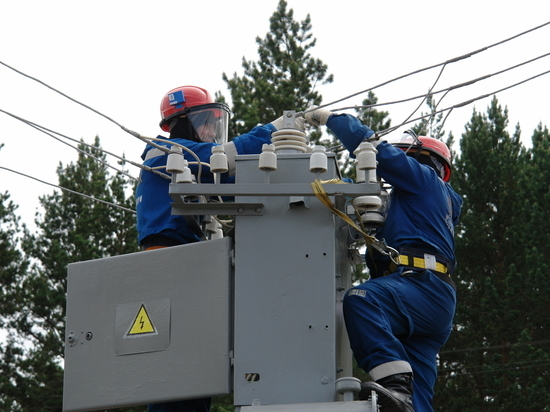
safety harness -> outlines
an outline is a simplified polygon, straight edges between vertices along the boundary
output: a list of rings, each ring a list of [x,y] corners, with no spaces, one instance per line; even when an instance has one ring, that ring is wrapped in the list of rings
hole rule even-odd
[[[410,272],[407,276],[414,276],[425,270],[429,270],[442,280],[456,288],[454,281],[450,278],[453,268],[453,264],[446,258],[438,254],[430,254],[420,250],[406,247],[400,248],[399,251],[387,245],[384,239],[380,240],[373,236],[367,234],[363,227],[360,227],[344,213],[336,208],[323,188],[323,184],[328,183],[346,183],[338,179],[325,181],[315,180],[311,185],[314,193],[318,199],[334,213],[353,227],[363,236],[366,242],[368,253],[372,254],[374,250],[390,258],[389,270],[383,275],[388,275],[395,272],[397,268],[403,266],[405,270]]]
[[[437,254],[430,254],[420,250],[412,248],[403,247],[399,249],[399,265],[391,261],[388,274],[396,271],[398,267],[404,267],[404,272],[409,271],[415,272],[429,270],[442,280],[456,288],[455,284],[451,277],[453,269],[453,263],[441,255]]]

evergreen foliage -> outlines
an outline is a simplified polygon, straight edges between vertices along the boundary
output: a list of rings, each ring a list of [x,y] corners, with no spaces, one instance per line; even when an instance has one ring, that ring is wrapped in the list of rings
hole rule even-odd
[[[327,66],[319,59],[313,57],[310,52],[317,42],[311,33],[312,27],[310,16],[300,22],[294,21],[292,9],[287,10],[287,1],[280,0],[276,10],[270,19],[270,29],[264,38],[257,37],[259,61],[248,61],[243,56],[242,65],[245,74],[241,77],[234,73],[231,79],[223,72],[223,79],[230,90],[233,114],[230,126],[230,136],[234,137],[245,133],[261,123],[268,123],[280,117],[285,110],[304,111],[312,104],[319,105],[322,99],[320,94],[314,90],[318,84],[332,83],[333,76],[327,74]]]
[[[548,209],[540,208],[539,181],[548,183],[550,169],[540,167],[548,164],[548,131],[540,128],[534,133],[532,150],[528,151],[521,145],[519,125],[512,136],[507,132],[508,116],[494,97],[485,115],[475,111],[460,142],[461,149],[452,183],[464,199],[461,222],[457,229],[456,246],[458,265],[454,275],[458,288],[458,303],[453,334],[440,355],[440,375],[436,391],[435,405],[437,411],[541,411],[550,409],[550,396],[542,388],[550,383],[548,373],[550,350],[549,322],[544,313],[549,309],[544,302],[550,290],[547,260],[541,250],[540,238],[533,238],[533,232],[547,239],[547,233],[541,233],[540,229],[548,228]],[[544,192],[548,194],[548,186],[542,186]]]
[[[433,137],[441,140],[444,135],[443,125],[444,121],[442,113],[437,113],[437,105],[432,94],[428,94],[426,97],[425,102],[429,109],[429,113],[421,112],[422,119],[412,127],[413,131],[418,135]]]
[[[21,381],[12,372],[13,367],[20,357],[21,351],[16,347],[17,335],[12,329],[16,325],[12,324],[12,319],[18,316],[20,309],[18,302],[22,287],[21,280],[28,269],[28,261],[20,249],[21,226],[16,212],[17,206],[11,201],[8,193],[1,193],[0,198],[0,279],[2,286],[0,290],[0,326],[5,344],[0,345],[0,410],[11,411],[16,410],[16,402],[21,396],[14,382]]]
[[[56,192],[39,198],[45,214],[37,216],[38,233],[32,234],[25,231],[22,247],[33,264],[27,268],[21,265],[18,249],[9,251],[13,263],[2,267],[3,292],[2,313],[2,323],[11,333],[5,345],[1,349],[2,390],[0,394],[0,404],[10,411],[61,410],[63,381],[64,332],[67,266],[70,263],[137,251],[137,237],[134,214],[128,211],[113,210],[114,207],[85,198],[75,192],[134,208],[133,195],[125,196],[129,183],[121,174],[110,177],[104,164],[93,158],[105,161],[105,156],[101,150],[97,136],[93,147],[79,144],[81,152],[76,163],[58,167],[59,185],[72,191]],[[6,234],[15,238],[13,218]],[[2,242],[3,248],[10,243]]]
[[[461,138],[451,183],[464,200],[460,225],[456,229],[457,268],[454,274],[458,289],[458,303],[453,334],[440,354],[439,373],[434,403],[435,410],[443,412],[550,411],[550,324],[548,297],[550,293],[550,207],[550,133],[542,124],[532,133],[532,146],[528,149],[521,144],[519,124],[512,135],[508,132],[508,114],[494,97],[485,113],[474,111]],[[137,237],[134,214],[66,191],[55,192],[39,199],[44,213],[37,215],[37,233],[30,233],[20,222],[8,193],[0,193],[0,326],[6,337],[0,344],[0,411],[61,411],[63,379],[64,326],[67,264],[137,251]],[[257,38],[259,62],[243,60],[244,76],[223,77],[231,92],[234,117],[231,124],[232,137],[244,133],[258,124],[275,120],[287,109],[303,110],[322,101],[314,86],[332,81],[325,64],[310,55],[310,49],[315,46],[310,17],[297,23],[285,0],[281,0],[270,20],[270,30],[264,39]],[[81,153],[76,162],[57,168],[60,186],[131,209],[135,208],[131,184],[123,174],[110,175],[105,165]],[[358,117],[376,132],[390,128],[389,114],[372,108],[358,109]],[[413,127],[417,133],[441,139],[444,135],[441,116],[433,116]],[[232,396],[215,398],[213,412],[233,411]],[[93,147],[78,146],[83,152],[105,161],[97,137]],[[377,98],[371,91],[362,105],[376,104]],[[426,102],[432,114],[437,110],[430,95]],[[144,411],[145,407],[134,407],[124,411]],[[349,176],[353,175],[347,163],[342,163]],[[452,145],[453,137],[450,133],[446,144]],[[357,372],[364,380],[365,373]]]

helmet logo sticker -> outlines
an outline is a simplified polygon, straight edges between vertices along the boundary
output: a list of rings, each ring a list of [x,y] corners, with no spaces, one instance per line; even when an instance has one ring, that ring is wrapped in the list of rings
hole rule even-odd
[[[182,102],[183,104],[186,100],[184,94],[182,90],[180,90],[175,92],[168,95],[169,103],[172,106],[176,106],[174,107],[179,108],[183,107]]]

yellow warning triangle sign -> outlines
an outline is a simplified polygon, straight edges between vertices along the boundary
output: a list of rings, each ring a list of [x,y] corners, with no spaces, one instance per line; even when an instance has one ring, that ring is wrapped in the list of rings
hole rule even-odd
[[[144,305],[142,304],[132,325],[127,335],[133,335],[144,334],[157,333],[150,319],[146,309]]]

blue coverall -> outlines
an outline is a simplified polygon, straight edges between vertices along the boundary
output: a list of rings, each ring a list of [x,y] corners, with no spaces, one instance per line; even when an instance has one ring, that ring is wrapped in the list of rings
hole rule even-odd
[[[372,279],[349,290],[344,300],[344,315],[351,346],[359,366],[367,372],[375,381],[391,375],[414,372],[413,403],[416,411],[424,412],[432,411],[433,390],[437,376],[436,361],[437,353],[449,337],[456,306],[456,292],[453,284],[433,271],[398,267],[390,275],[382,276],[389,268],[389,260],[382,255],[370,254],[368,250],[366,256]],[[463,199],[431,167],[423,165],[400,149],[382,140],[377,147],[377,174],[392,186],[385,224],[375,236],[379,239],[385,239],[388,245],[396,249],[409,248],[425,253],[443,257],[454,266],[454,227],[458,222]],[[349,151],[353,151],[365,137],[372,135],[372,131],[352,115],[331,115],[326,124],[339,138]]]
[[[177,244],[182,244],[195,242],[200,239],[189,227],[184,216],[171,215],[171,206],[172,200],[168,191],[170,181],[148,171],[141,171],[140,180],[136,190],[136,204],[138,240],[140,244],[149,235],[162,235],[173,240]],[[257,126],[249,132],[235,138],[231,141],[237,154],[256,154],[261,153],[263,144],[271,144],[271,132],[276,129],[271,123],[263,126]],[[204,162],[209,163],[212,147],[219,144],[199,142],[181,138],[168,139],[190,149]],[[165,166],[168,155],[148,144],[142,154],[143,164],[150,167]],[[202,167],[201,179],[202,183],[213,183],[213,176],[208,167]],[[234,183],[234,177],[225,172],[220,179],[224,183]],[[184,150],[183,152],[184,158],[190,162],[197,162],[193,156]],[[198,165],[190,165],[193,174],[197,175]],[[155,142],[160,145],[169,147],[171,143]]]
[[[136,202],[138,241],[141,245],[146,236],[161,235],[169,240],[173,245],[190,243],[200,241],[199,237],[193,232],[183,216],[171,215],[171,204],[172,200],[169,194],[169,187],[170,181],[148,171],[141,171],[140,180],[136,190]],[[271,134],[276,128],[271,124],[257,126],[248,133],[235,138],[225,148],[233,150],[238,154],[256,154],[261,153],[263,144],[271,144]],[[209,412],[212,398],[201,398],[154,404],[148,406],[148,412]],[[197,142],[181,138],[174,138],[169,140],[190,149],[204,162],[209,163],[212,147],[218,143]],[[165,166],[167,159],[167,154],[151,145],[147,145],[142,155],[143,164],[150,167]],[[201,182],[208,183],[213,183],[213,175],[207,166],[202,166]],[[235,178],[228,173],[224,173],[221,178],[222,183],[233,183]],[[196,162],[196,158],[184,150],[184,158],[190,162]],[[193,174],[197,174],[198,166],[190,165]],[[161,145],[170,147],[170,143],[156,142]]]

